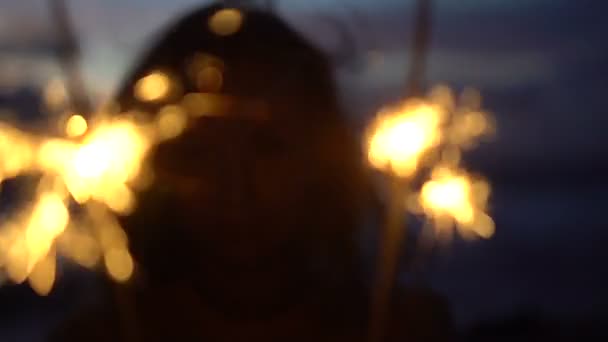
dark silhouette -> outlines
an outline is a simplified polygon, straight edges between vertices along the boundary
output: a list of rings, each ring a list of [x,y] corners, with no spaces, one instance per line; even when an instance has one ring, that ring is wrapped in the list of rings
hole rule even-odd
[[[350,129],[337,103],[330,67],[324,56],[274,15],[266,12],[243,10],[242,27],[232,35],[217,35],[209,30],[208,21],[223,6],[217,5],[196,11],[179,20],[141,62],[117,96],[122,111],[137,110],[155,114],[163,105],[178,103],[188,93],[216,93],[232,108],[220,114],[200,117],[179,137],[159,145],[150,156],[156,178],[154,185],[140,195],[138,210],[123,221],[130,239],[130,246],[138,265],[134,279],[126,286],[120,286],[107,306],[88,315],[81,315],[55,336],[59,341],[365,341],[367,334],[369,288],[363,274],[355,237],[359,225],[371,204],[372,193],[358,138]],[[429,290],[396,290],[388,334],[390,341],[432,341],[448,339],[450,324],[446,304]],[[134,84],[154,70],[161,70],[179,84],[165,100],[150,103],[140,102],[133,94]],[[190,63],[198,53],[220,62],[223,76],[220,88],[204,89],[190,74]],[[243,115],[254,106],[262,115]]]

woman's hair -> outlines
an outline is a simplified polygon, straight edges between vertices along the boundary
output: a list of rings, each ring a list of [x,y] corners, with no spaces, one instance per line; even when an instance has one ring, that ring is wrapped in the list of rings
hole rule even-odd
[[[355,256],[354,233],[366,203],[369,187],[359,142],[339,107],[329,61],[322,53],[276,16],[267,12],[242,10],[242,25],[238,31],[228,37],[215,34],[209,29],[208,20],[223,8],[220,4],[196,10],[170,26],[144,57],[127,79],[116,98],[122,110],[140,110],[153,113],[163,106],[179,99],[168,99],[163,103],[146,104],[133,96],[133,89],[138,80],[155,70],[167,72],[180,81],[182,94],[199,91],[189,79],[186,65],[189,58],[200,53],[212,56],[222,61],[224,68],[224,80],[219,93],[240,98],[251,98],[261,100],[265,103],[272,120],[299,128],[292,138],[306,141],[315,155],[316,163],[303,172],[317,172],[323,175],[323,188],[319,190],[316,205],[329,211],[332,228],[312,226],[310,236],[319,251],[330,254],[326,257],[344,265],[337,269],[353,269],[348,265]],[[165,277],[180,265],[172,263],[167,253],[178,252],[179,247],[166,249],[173,239],[175,244],[188,244],[187,238],[181,237],[173,227],[179,220],[171,217],[173,202],[168,200],[160,187],[154,185],[140,196],[140,205],[134,214],[124,220],[135,257],[149,273],[154,267]],[[184,158],[182,154],[171,158]]]

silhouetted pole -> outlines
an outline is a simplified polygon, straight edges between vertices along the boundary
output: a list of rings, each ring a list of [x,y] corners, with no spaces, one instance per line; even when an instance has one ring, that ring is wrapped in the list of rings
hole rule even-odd
[[[78,113],[85,116],[90,115],[92,111],[92,107],[84,82],[79,63],[80,53],[80,48],[70,18],[66,4],[64,0],[49,0],[51,15],[52,19],[56,26],[57,32],[58,48],[56,52],[58,60],[65,77],[65,81],[71,108]]]
[[[389,190],[389,198],[387,204],[385,222],[383,222],[383,229],[380,235],[380,243],[377,260],[375,283],[373,288],[370,312],[369,342],[380,342],[385,340],[390,320],[390,300],[394,288],[398,270],[400,256],[407,237],[406,215],[403,209],[404,205],[404,198],[409,195],[409,185],[407,180],[402,178],[395,174],[390,174],[388,177],[391,182]]]
[[[414,34],[411,47],[411,55],[412,57],[406,83],[406,95],[409,97],[420,96],[423,90],[427,65],[428,54],[430,42],[432,23],[432,0],[418,0],[416,6],[414,24]]]
[[[407,214],[404,210],[404,200],[410,192],[408,179],[402,178],[394,173],[390,175],[390,190],[385,225],[380,237],[380,247],[370,309],[369,342],[382,342],[386,340],[388,328],[390,324],[391,307],[390,303],[391,295],[394,290],[399,268],[399,261],[403,248],[406,244],[407,234]],[[405,93],[407,98],[421,96],[423,92],[431,28],[432,0],[418,0],[416,4],[414,24],[414,33],[411,50],[412,58],[407,76]]]

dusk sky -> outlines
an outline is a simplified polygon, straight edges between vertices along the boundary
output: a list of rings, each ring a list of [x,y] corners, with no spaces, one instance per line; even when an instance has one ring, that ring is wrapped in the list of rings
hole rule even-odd
[[[450,296],[461,320],[502,313],[520,307],[537,307],[550,312],[596,312],[598,307],[608,305],[605,289],[608,284],[598,280],[597,260],[608,256],[601,243],[607,243],[608,171],[607,116],[608,34],[608,2],[601,0],[437,0],[428,76],[430,84],[445,82],[459,89],[467,85],[479,89],[485,101],[485,107],[496,115],[498,135],[469,156],[471,168],[487,175],[496,186],[492,206],[497,222],[497,236],[489,241],[455,245],[452,258],[439,263],[431,278],[439,288]],[[339,38],[323,15],[329,15],[345,23],[357,38],[356,67],[341,66],[336,69],[344,100],[356,121],[367,119],[379,105],[401,97],[408,60],[408,46],[411,28],[412,0],[292,0],[278,2],[278,12],[331,55],[339,45]],[[73,0],[68,2],[84,49],[83,67],[90,90],[107,96],[113,92],[130,66],[159,30],[179,13],[208,2],[189,0]],[[31,58],[32,42],[46,42],[51,29],[44,0],[0,0],[0,81],[19,60]],[[53,62],[43,61],[45,71],[54,69]]]
[[[460,1],[436,0],[436,15],[435,41],[442,43],[433,52],[432,75],[441,78],[458,78],[469,83],[487,81],[504,84],[517,82],[517,76],[525,73],[529,79],[547,77],[553,65],[543,60],[543,51],[532,51],[529,40],[541,38],[520,36],[522,31],[540,27],[534,18],[542,11],[560,9],[566,1],[548,1],[466,0]],[[68,2],[84,49],[84,69],[92,86],[104,92],[114,87],[122,74],[149,40],[177,15],[206,2],[190,0],[160,1],[81,0]],[[356,73],[371,86],[382,85],[393,86],[400,83],[403,76],[394,70],[404,69],[407,62],[407,34],[410,28],[412,0],[352,0],[348,1],[293,0],[278,2],[278,11],[298,28],[330,52],[337,38],[331,25],[318,14],[329,15],[341,21],[355,33],[362,53],[372,49],[386,53],[385,63],[381,68],[368,65]],[[47,6],[45,0],[3,1],[0,14],[0,43],[18,39],[23,45],[29,41],[51,39],[52,27],[48,19]],[[519,36],[520,46],[507,46],[512,49],[507,55],[486,45],[492,41],[501,45],[514,34]],[[472,60],[471,44],[484,49],[495,56],[479,55]],[[507,27],[509,16],[518,18],[517,27]],[[468,63],[470,68],[453,67],[454,63]]]
[[[445,82],[460,86],[473,86],[497,101],[508,100],[503,95],[507,90],[511,108],[500,108],[501,131],[509,141],[509,149],[500,149],[501,153],[531,154],[525,158],[534,159],[537,151],[523,146],[529,142],[552,145],[544,149],[543,156],[559,160],[561,154],[581,148],[594,155],[601,146],[602,135],[589,128],[608,127],[608,120],[592,117],[590,112],[598,108],[603,99],[603,90],[595,83],[602,82],[598,68],[605,68],[603,61],[608,53],[603,44],[608,25],[601,17],[602,9],[606,7],[601,0],[539,0],[521,1],[499,0],[438,0],[434,15],[433,44],[429,66],[429,83]],[[368,117],[377,106],[400,95],[408,61],[408,39],[411,27],[411,0],[295,1],[278,1],[278,12],[331,55],[340,47],[339,38],[327,16],[344,23],[356,38],[357,52],[353,59],[359,61],[357,69],[337,68],[341,83],[345,85],[346,100],[358,117]],[[129,68],[151,40],[177,15],[206,2],[192,0],[160,1],[79,0],[69,2],[84,53],[83,68],[89,88],[102,98],[111,96]],[[42,75],[36,68],[14,68],[10,65],[31,57],[24,57],[24,51],[41,41],[53,39],[45,0],[2,1],[0,15],[0,62],[0,69]],[[539,130],[564,139],[537,139]],[[543,111],[529,107],[535,101],[542,101]],[[381,60],[368,58],[370,52],[380,53]],[[515,131],[519,138],[511,139]],[[562,131],[563,126],[574,128]],[[523,98],[514,100],[513,94]],[[55,65],[46,63],[51,70]]]

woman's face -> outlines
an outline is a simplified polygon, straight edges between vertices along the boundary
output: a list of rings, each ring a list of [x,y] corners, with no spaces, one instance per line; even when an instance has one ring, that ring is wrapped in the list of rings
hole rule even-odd
[[[232,119],[205,119],[200,121],[178,138],[160,146],[155,155],[157,181],[170,188],[177,205],[176,214],[187,233],[206,254],[233,261],[253,262],[257,259],[271,255],[294,239],[301,237],[318,218],[316,203],[322,201],[319,195],[323,188],[323,175],[317,168],[319,150],[313,140],[296,127],[291,129],[267,122]]]

